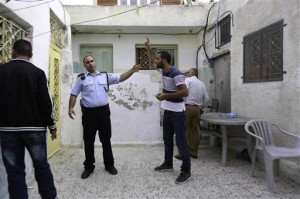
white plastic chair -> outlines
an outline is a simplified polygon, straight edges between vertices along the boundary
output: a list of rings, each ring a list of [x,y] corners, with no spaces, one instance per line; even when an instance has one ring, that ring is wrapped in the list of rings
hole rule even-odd
[[[265,168],[266,172],[266,178],[269,191],[272,192],[274,191],[273,168],[273,163],[276,159],[276,167],[278,170],[278,164],[279,164],[278,160],[284,158],[293,158],[300,157],[300,136],[288,132],[280,128],[275,124],[269,121],[265,120],[258,119],[254,119],[247,122],[245,126],[246,132],[256,138],[256,144],[253,151],[252,158],[252,176],[254,176],[255,167],[256,159],[256,150],[262,150],[264,155]],[[282,147],[276,146],[273,138],[273,134],[272,129],[277,129],[279,133],[284,134],[293,138],[297,145],[293,148]]]

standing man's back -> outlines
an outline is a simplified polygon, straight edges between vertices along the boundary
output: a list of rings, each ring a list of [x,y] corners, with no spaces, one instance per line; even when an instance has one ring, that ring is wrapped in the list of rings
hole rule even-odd
[[[19,59],[15,59],[6,64],[2,65],[0,68],[0,87],[1,91],[0,96],[0,106],[1,110],[0,119],[0,130],[4,131],[8,128],[15,131],[21,131],[25,128],[29,128],[32,130],[46,130],[46,125],[54,126],[54,123],[51,117],[52,109],[52,105],[48,92],[47,84],[44,72],[40,69],[36,67],[31,63],[25,60]]]
[[[3,161],[7,174],[9,195],[11,199],[28,198],[25,169],[26,167],[24,159],[25,153],[25,148],[27,149],[33,162],[35,177],[38,184],[39,192],[42,198],[54,199],[57,195],[52,173],[47,160],[47,145],[46,140],[47,125],[50,131],[52,140],[56,138],[56,127],[52,116],[52,104],[49,93],[45,73],[28,61],[32,56],[32,48],[30,42],[21,39],[16,41],[13,46],[12,55],[13,59],[9,62],[0,66],[0,108],[1,112],[0,117],[0,125],[1,145]]]
[[[204,84],[201,80],[198,79],[198,70],[195,68],[191,68],[187,73],[187,77],[185,80],[185,82],[189,91],[189,95],[187,96],[185,100],[186,112],[186,127],[187,141],[189,149],[190,156],[194,158],[198,158],[198,147],[199,143],[198,134],[199,118],[202,113],[202,109],[206,108],[209,97],[206,88]],[[181,155],[179,151],[178,155],[174,156],[178,159],[181,159]]]

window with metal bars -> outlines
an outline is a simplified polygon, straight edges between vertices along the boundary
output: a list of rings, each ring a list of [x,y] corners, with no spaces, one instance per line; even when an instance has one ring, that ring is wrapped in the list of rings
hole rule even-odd
[[[243,78],[244,83],[258,82],[275,81],[283,81],[283,19],[277,22],[259,30],[250,34],[245,36],[243,40],[244,55]]]
[[[141,70],[152,70],[152,67],[150,66],[148,58],[146,49],[142,46],[136,46],[136,63],[137,63],[141,64]],[[151,45],[151,47],[153,54],[160,51],[168,51],[171,55],[171,65],[173,65],[177,66],[177,46],[175,45],[168,46],[162,45]]]
[[[231,40],[231,17],[232,16],[228,15],[227,16],[218,22],[216,31],[215,42],[215,47],[218,48],[219,48],[224,45],[230,42]]]
[[[8,63],[11,58],[12,54],[12,47],[15,41],[17,40],[25,37],[26,31],[19,25],[15,22],[11,20],[7,19],[2,16],[0,16],[0,27],[1,31],[0,36],[0,64]]]

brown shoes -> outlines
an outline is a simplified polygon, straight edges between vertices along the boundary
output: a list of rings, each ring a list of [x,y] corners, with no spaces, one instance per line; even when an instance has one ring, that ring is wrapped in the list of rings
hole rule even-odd
[[[182,157],[179,155],[175,155],[175,158],[179,160],[182,160]]]
[[[199,156],[190,154],[191,157],[197,159],[195,158],[199,158],[197,157]]]
[[[182,160],[182,157],[179,155],[175,155],[174,157],[179,160]],[[197,159],[195,158],[199,158],[197,157],[199,156],[190,154],[191,157]]]

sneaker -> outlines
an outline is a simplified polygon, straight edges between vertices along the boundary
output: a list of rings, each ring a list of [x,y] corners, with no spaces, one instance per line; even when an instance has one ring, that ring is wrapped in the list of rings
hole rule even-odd
[[[185,183],[190,179],[191,175],[191,173],[190,172],[186,172],[182,171],[179,176],[175,181],[176,184],[181,184]]]
[[[163,164],[153,169],[156,171],[172,171],[173,170],[173,166],[171,165],[169,165],[165,163],[163,163]]]

